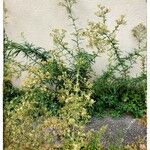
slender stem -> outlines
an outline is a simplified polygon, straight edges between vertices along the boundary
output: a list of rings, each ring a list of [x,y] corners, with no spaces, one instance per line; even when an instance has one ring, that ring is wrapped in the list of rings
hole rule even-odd
[[[74,33],[73,33],[76,39],[74,40],[73,40],[76,44],[78,50],[80,53],[81,47],[80,49],[80,44],[79,40],[80,42],[79,34],[79,30],[76,24],[76,19],[73,15],[72,8],[72,6],[68,0],[67,3],[66,7],[68,11],[68,15],[69,19],[71,19],[74,31]]]

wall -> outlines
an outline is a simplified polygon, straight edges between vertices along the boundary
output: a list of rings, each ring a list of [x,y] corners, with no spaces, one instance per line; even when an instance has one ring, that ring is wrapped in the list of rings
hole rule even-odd
[[[8,9],[8,16],[7,23],[5,26],[6,31],[9,37],[14,40],[21,42],[23,39],[21,35],[22,32],[27,41],[32,42],[36,45],[43,47],[48,49],[52,47],[51,40],[49,35],[50,29],[55,28],[65,28],[71,32],[70,22],[67,19],[64,9],[57,5],[59,0],[4,0],[6,8]],[[115,26],[114,21],[122,14],[126,16],[127,24],[126,26],[121,28],[118,35],[118,38],[120,42],[120,48],[124,51],[131,51],[136,45],[135,41],[131,34],[131,29],[139,23],[142,23],[146,25],[146,0],[78,0],[78,3],[74,9],[75,13],[79,18],[79,25],[82,27],[86,26],[88,19],[92,20],[96,19],[94,13],[97,9],[97,4],[100,3],[107,6],[107,7],[111,8],[111,12],[108,17],[108,24],[111,28]],[[97,59],[96,64],[93,66],[98,75],[105,67],[107,63],[107,60],[104,54],[103,57]],[[138,72],[138,68],[135,67],[132,72]]]

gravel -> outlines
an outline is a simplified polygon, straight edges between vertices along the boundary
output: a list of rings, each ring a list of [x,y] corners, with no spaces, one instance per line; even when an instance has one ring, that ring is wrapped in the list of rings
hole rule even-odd
[[[105,132],[101,138],[100,141],[105,145],[114,144],[118,146],[119,145],[126,144],[124,145],[134,143],[138,138],[143,139],[145,139],[145,143],[146,141],[146,131],[147,131],[146,127],[145,127],[138,123],[138,121],[130,116],[121,116],[123,117],[115,118],[109,117],[99,118],[93,117],[90,121],[86,126],[85,131],[87,131],[91,129],[93,129],[96,131],[102,127],[103,126],[107,125],[106,131]]]

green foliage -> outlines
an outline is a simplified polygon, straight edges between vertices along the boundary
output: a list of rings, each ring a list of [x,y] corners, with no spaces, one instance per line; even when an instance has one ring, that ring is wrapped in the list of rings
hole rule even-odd
[[[59,81],[63,80],[64,81],[61,88],[60,87],[57,93],[57,100],[61,106],[58,111],[56,116],[48,111],[52,111],[52,109],[48,110],[45,105],[41,104],[38,100],[43,101],[42,96],[49,97],[45,94],[53,94],[48,85],[43,83],[49,81],[51,77],[50,73],[41,72],[45,69],[38,71],[39,67],[33,67],[28,70],[30,70],[37,74],[30,74],[27,80],[24,84],[23,91],[24,89],[25,93],[22,97],[22,102],[14,106],[15,100],[5,106],[5,139],[5,143],[6,149],[17,148],[23,148],[40,149],[44,147],[45,142],[50,141],[47,146],[50,148],[58,147],[62,149],[80,149],[85,147],[90,141],[90,134],[92,139],[94,134],[90,132],[86,133],[84,131],[84,126],[90,118],[87,111],[87,107],[91,107],[94,102],[94,100],[90,98],[92,93],[91,88],[92,87],[91,82],[85,81],[86,89],[81,91],[81,87],[79,81],[79,71],[75,76],[75,81],[68,78],[67,72],[63,72],[62,76],[59,76]],[[43,136],[45,130],[51,130],[47,134]],[[53,100],[50,96],[48,100],[51,103]],[[48,64],[52,63],[51,61],[47,61]],[[39,139],[41,135],[43,138]],[[96,144],[99,145],[98,141]],[[56,144],[57,140],[59,142]],[[14,109],[11,108],[14,107]]]
[[[101,51],[95,51],[97,52],[91,51],[93,52],[87,52],[83,45],[83,41],[85,41],[84,34],[82,33],[84,33],[83,29],[78,27],[77,22],[78,19],[74,16],[73,9],[73,7],[76,2],[77,1],[71,0],[64,0],[59,3],[59,4],[65,8],[69,19],[72,24],[73,32],[69,35],[72,37],[71,40],[73,43],[72,42],[70,46],[68,42],[65,41],[66,34],[67,31],[63,30],[56,29],[50,34],[52,35],[55,48],[55,49],[59,50],[60,54],[61,53],[65,60],[66,62],[67,60],[70,65],[70,68],[73,68],[72,74],[76,73],[79,68],[80,71],[80,80],[82,83],[82,79],[87,78],[88,80],[91,76],[92,66],[95,61],[96,58],[100,52]]]
[[[73,6],[77,3],[76,0],[61,0],[60,4],[66,10],[68,17],[72,24],[73,30],[71,34],[71,39],[73,45],[66,41],[66,35],[67,31],[56,29],[52,30],[50,34],[53,40],[54,49],[50,50],[46,50],[40,47],[36,47],[32,44],[26,42],[20,44],[9,40],[7,36],[4,37],[4,122],[4,140],[5,150],[10,149],[18,150],[22,149],[41,150],[49,149],[76,150],[97,150],[104,149],[99,140],[106,128],[105,126],[97,132],[91,130],[87,132],[84,131],[85,126],[91,117],[89,114],[89,110],[93,107],[94,114],[100,114],[106,110],[112,110],[115,114],[130,113],[137,117],[141,116],[145,113],[146,107],[146,68],[144,51],[146,50],[146,28],[141,24],[134,28],[132,32],[138,43],[138,47],[131,52],[125,55],[122,54],[116,37],[120,26],[125,24],[124,16],[122,16],[116,21],[116,25],[112,31],[107,25],[107,15],[110,11],[105,6],[98,5],[99,10],[95,14],[99,18],[99,22],[89,22],[87,28],[82,29],[77,26],[77,19],[73,13]],[[107,69],[93,84],[90,80],[93,72],[92,67],[96,59],[102,52],[107,52],[109,59],[109,64]],[[16,76],[20,76],[22,71],[27,71],[28,75],[23,85],[20,89],[15,88],[11,82],[12,77]],[[142,66],[140,75],[134,78],[129,76],[130,70],[137,61],[139,58]],[[24,56],[32,62],[28,65],[23,65],[15,60],[18,55],[24,54]],[[86,49],[83,45],[83,40],[88,42]],[[87,52],[88,47],[92,52]]]
[[[48,53],[43,48],[39,47],[35,47],[34,45],[27,42],[22,43],[20,44],[11,40],[9,40],[9,39],[5,33],[4,34],[4,61],[9,58],[12,58],[18,56],[21,52],[24,56],[24,57],[28,58],[33,61],[36,62],[36,60],[40,59],[41,60],[46,61],[48,57]]]
[[[6,52],[9,44],[8,45],[7,41],[4,41],[4,75],[3,90],[4,100],[5,102],[10,101],[14,98],[21,95],[22,91],[16,87],[15,88],[11,82],[12,77],[17,76],[21,75],[20,74],[20,71],[22,67],[23,66],[12,58],[10,57],[9,53]]]
[[[10,81],[5,81],[3,85],[3,92],[4,100],[6,101],[10,101],[14,98],[22,95],[23,94],[21,90],[16,87],[14,87]]]
[[[43,121],[43,116],[35,120],[33,114],[34,109],[37,109],[35,110],[39,111],[36,107],[36,103],[32,101],[23,101],[14,107],[16,109],[12,110],[9,108],[11,108],[11,104],[5,105],[4,114],[5,119],[4,122],[4,149],[8,150],[12,150],[12,149],[16,150],[25,149],[32,149],[30,150],[42,149],[44,150],[43,145],[45,145],[45,142],[50,143],[51,143],[50,135],[47,134],[46,131],[44,131],[42,127]],[[45,112],[44,116],[46,117],[46,110],[41,108],[40,107],[40,111],[44,112]]]
[[[145,62],[146,54],[145,56],[146,46],[146,28],[144,25],[140,24],[139,25],[135,27],[132,31],[134,36],[138,42],[138,47],[133,50],[133,52],[129,52],[125,57],[119,49],[117,39],[111,39],[111,36],[109,36],[110,41],[109,42],[111,45],[109,61],[109,65],[105,72],[96,80],[93,87],[94,91],[94,98],[96,102],[95,105],[94,110],[93,112],[97,114],[102,114],[101,113],[109,110],[111,114],[116,115],[127,113],[134,115],[135,117],[139,117],[143,116],[146,112],[146,66]],[[130,70],[139,59],[140,59],[141,71],[141,73],[135,77],[131,77],[130,74]]]
[[[86,148],[88,150],[101,150],[105,148],[103,146],[99,144],[100,142],[100,137],[102,136],[106,129],[106,126],[102,128],[98,131],[97,132],[93,132],[91,136],[93,138],[90,138],[90,140]]]
[[[23,95],[5,104],[5,133],[4,131],[5,137],[4,141],[6,149],[44,149],[45,146],[51,149],[59,148],[64,149],[74,149],[74,150],[83,148],[86,149],[86,146],[94,134],[90,131],[87,133],[84,132],[84,127],[85,123],[89,120],[90,116],[88,115],[87,108],[92,106],[94,100],[90,98],[92,93],[91,88],[92,86],[90,82],[86,79],[81,83],[80,79],[83,79],[80,73],[83,62],[87,57],[86,54],[82,53],[81,58],[78,54],[76,61],[76,70],[70,73],[65,64],[58,53],[54,51],[51,51],[53,57],[48,59],[45,61],[36,61],[36,65],[30,66],[26,66],[26,70],[28,71],[28,77],[23,86],[22,89],[25,93]],[[49,128],[54,131],[44,135],[44,130],[48,130]],[[93,144],[96,146],[101,145],[98,142]],[[33,123],[37,123],[36,127]],[[47,144],[47,140],[51,142]],[[17,102],[19,98],[21,101]],[[84,88],[82,83],[84,82]],[[57,140],[59,142],[56,144]]]
[[[103,75],[103,76],[99,78],[96,80],[93,88],[95,93],[94,94],[96,102],[95,101],[94,112],[97,114],[102,114],[103,112],[112,111],[114,112],[112,113],[119,114],[128,113],[134,115],[135,117],[139,117],[143,116],[146,112],[145,113],[146,107],[146,82],[145,77],[131,78],[131,77],[123,79],[124,78],[114,78],[106,76],[108,75]]]

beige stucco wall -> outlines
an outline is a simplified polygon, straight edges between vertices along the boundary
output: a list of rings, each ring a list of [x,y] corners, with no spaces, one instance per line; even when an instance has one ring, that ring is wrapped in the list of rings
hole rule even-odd
[[[27,41],[32,42],[36,45],[43,47],[48,49],[52,47],[51,40],[49,34],[51,28],[63,28],[67,29],[71,32],[70,23],[67,19],[66,13],[65,13],[64,9],[57,5],[59,0],[4,0],[6,8],[8,9],[8,16],[7,23],[5,26],[6,31],[10,38],[17,41],[22,41],[23,39],[20,33],[23,33]],[[78,0],[78,3],[74,9],[75,13],[79,18],[79,25],[82,27],[86,26],[88,19],[92,20],[96,19],[94,13],[97,9],[97,4],[100,3],[107,6],[107,7],[111,8],[111,12],[108,17],[108,24],[111,28],[114,27],[114,22],[121,14],[126,15],[127,25],[120,30],[118,36],[120,43],[120,48],[124,51],[129,51],[133,49],[136,45],[135,41],[131,34],[131,29],[139,23],[142,23],[146,25],[146,0]],[[100,73],[102,69],[104,69],[107,63],[105,55],[102,57],[97,59],[96,64],[93,66],[97,73]],[[138,71],[138,68],[134,68],[133,72]]]

